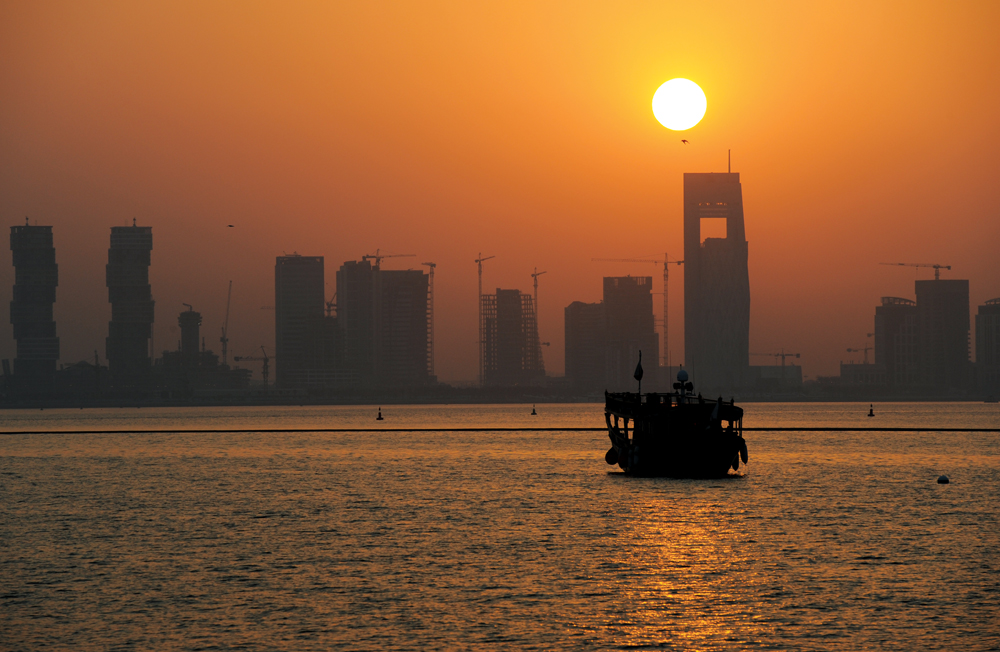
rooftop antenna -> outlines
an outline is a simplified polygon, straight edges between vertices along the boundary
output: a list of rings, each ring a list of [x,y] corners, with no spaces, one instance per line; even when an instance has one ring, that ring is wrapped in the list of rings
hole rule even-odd
[[[731,173],[731,149],[729,149],[728,152],[728,172]]]
[[[133,225],[131,226],[135,227],[136,225],[136,219],[134,216],[133,221]]]

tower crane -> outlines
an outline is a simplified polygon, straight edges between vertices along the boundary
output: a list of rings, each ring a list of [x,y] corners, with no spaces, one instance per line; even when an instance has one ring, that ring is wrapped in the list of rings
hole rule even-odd
[[[873,348],[871,345],[866,343],[866,345],[862,348],[848,348],[847,352],[851,353],[858,352],[863,352],[864,356],[864,363],[865,365],[869,364],[868,357],[868,351]]]
[[[428,365],[429,376],[435,376],[434,323],[434,279],[436,263],[430,262],[420,263],[429,268],[429,275],[428,298],[429,308],[428,313],[429,317],[428,330],[429,339],[428,352],[429,356]]]
[[[228,336],[228,325],[230,313],[232,282],[230,279],[229,284],[227,298],[227,304],[224,324],[223,325],[220,339],[222,356],[222,365],[227,367],[227,351],[229,339]]]
[[[866,345],[862,348],[848,348],[847,352],[851,353],[858,352],[863,352],[864,356],[864,364],[869,364],[868,357],[868,352],[874,348],[870,343],[866,342]],[[869,338],[873,337],[874,333],[866,333],[867,337]]]
[[[542,359],[541,346],[543,345],[540,340],[539,331],[539,323],[538,294],[538,277],[548,272],[547,271],[539,272],[535,266],[534,271],[531,275],[533,279],[533,283],[534,293],[533,300],[535,316],[535,330],[537,346],[537,354],[541,363]]]
[[[801,357],[801,353],[786,353],[783,348],[782,348],[780,353],[751,353],[751,355],[757,356],[774,357],[775,359],[780,358],[782,363],[781,366],[785,368],[785,362],[786,358],[792,357],[797,359]],[[784,372],[782,372],[782,377],[784,377]]]
[[[415,257],[415,254],[381,254],[380,249],[376,249],[376,254],[367,254],[362,257],[362,261],[375,260],[375,270],[380,269],[381,262],[384,258],[403,257]]]
[[[644,263],[663,264],[663,344],[661,354],[661,363],[664,367],[669,365],[669,357],[668,318],[668,305],[669,265],[673,264],[680,265],[685,262],[682,260],[670,260],[668,254],[665,252],[663,260],[642,258],[592,258],[592,262]]]
[[[271,359],[266,352],[265,346],[261,345],[260,349],[262,353],[262,356],[234,356],[234,362],[245,361],[258,361],[262,362],[262,375],[265,392],[268,388],[269,368],[269,362]]]
[[[481,387],[484,383],[484,344],[485,340],[483,312],[482,287],[483,262],[496,257],[494,256],[483,257],[481,251],[475,261],[478,266],[478,292],[479,328],[479,379]]]
[[[536,316],[537,320],[538,312],[538,277],[548,272],[547,271],[539,272],[535,266],[534,271],[531,275],[533,279],[534,295],[533,299]]]
[[[923,267],[926,268],[933,268],[934,270],[935,280],[940,280],[940,270],[943,269],[951,270],[953,268],[949,265],[933,264],[896,263],[880,263],[880,265],[895,266],[905,266],[919,268]]]

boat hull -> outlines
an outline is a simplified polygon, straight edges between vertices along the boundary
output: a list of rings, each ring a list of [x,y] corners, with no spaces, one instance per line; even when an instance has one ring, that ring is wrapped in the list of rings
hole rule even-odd
[[[748,461],[746,443],[742,435],[743,410],[731,402],[709,401],[680,394],[662,395],[621,394],[606,394],[606,421],[612,446],[605,458],[609,464],[616,464],[627,474],[641,476],[659,476],[683,478],[715,478],[727,476]]]
[[[651,439],[644,441],[627,440],[620,436],[610,435],[614,455],[608,454],[605,458],[613,457],[616,465],[629,475],[654,477],[697,478],[723,478],[739,468],[741,452],[745,447],[745,440],[737,434],[720,432],[716,433],[701,433],[695,436],[664,438],[658,441]]]

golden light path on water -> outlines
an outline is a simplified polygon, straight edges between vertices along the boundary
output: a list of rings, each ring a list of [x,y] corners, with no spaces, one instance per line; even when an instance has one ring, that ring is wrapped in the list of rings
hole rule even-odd
[[[994,489],[1000,481],[1000,444],[995,433],[749,433],[750,462],[742,477],[706,481],[627,478],[604,464],[605,434],[589,432],[266,433],[259,428],[371,426],[373,408],[305,408],[9,412],[7,427],[102,425],[105,429],[236,425],[246,432],[206,434],[0,435],[0,604],[5,645],[16,650],[73,643],[74,649],[233,647],[252,649],[673,649],[986,649],[995,638],[995,615],[1000,609],[996,557],[1000,536]],[[600,405],[540,405],[538,418],[525,406],[382,406],[392,427],[592,425],[603,421]],[[885,423],[1000,427],[997,407],[980,404],[897,404],[878,406]],[[748,425],[869,424],[864,404],[748,405]],[[948,486],[934,482],[943,471],[954,479]]]

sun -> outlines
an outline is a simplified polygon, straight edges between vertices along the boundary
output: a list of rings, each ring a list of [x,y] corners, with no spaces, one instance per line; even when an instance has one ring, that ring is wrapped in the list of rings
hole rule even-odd
[[[654,94],[652,101],[652,109],[655,117],[666,128],[676,131],[680,131],[690,129],[699,123],[705,114],[707,106],[707,99],[702,89],[695,82],[682,78],[676,78],[663,83]]]

